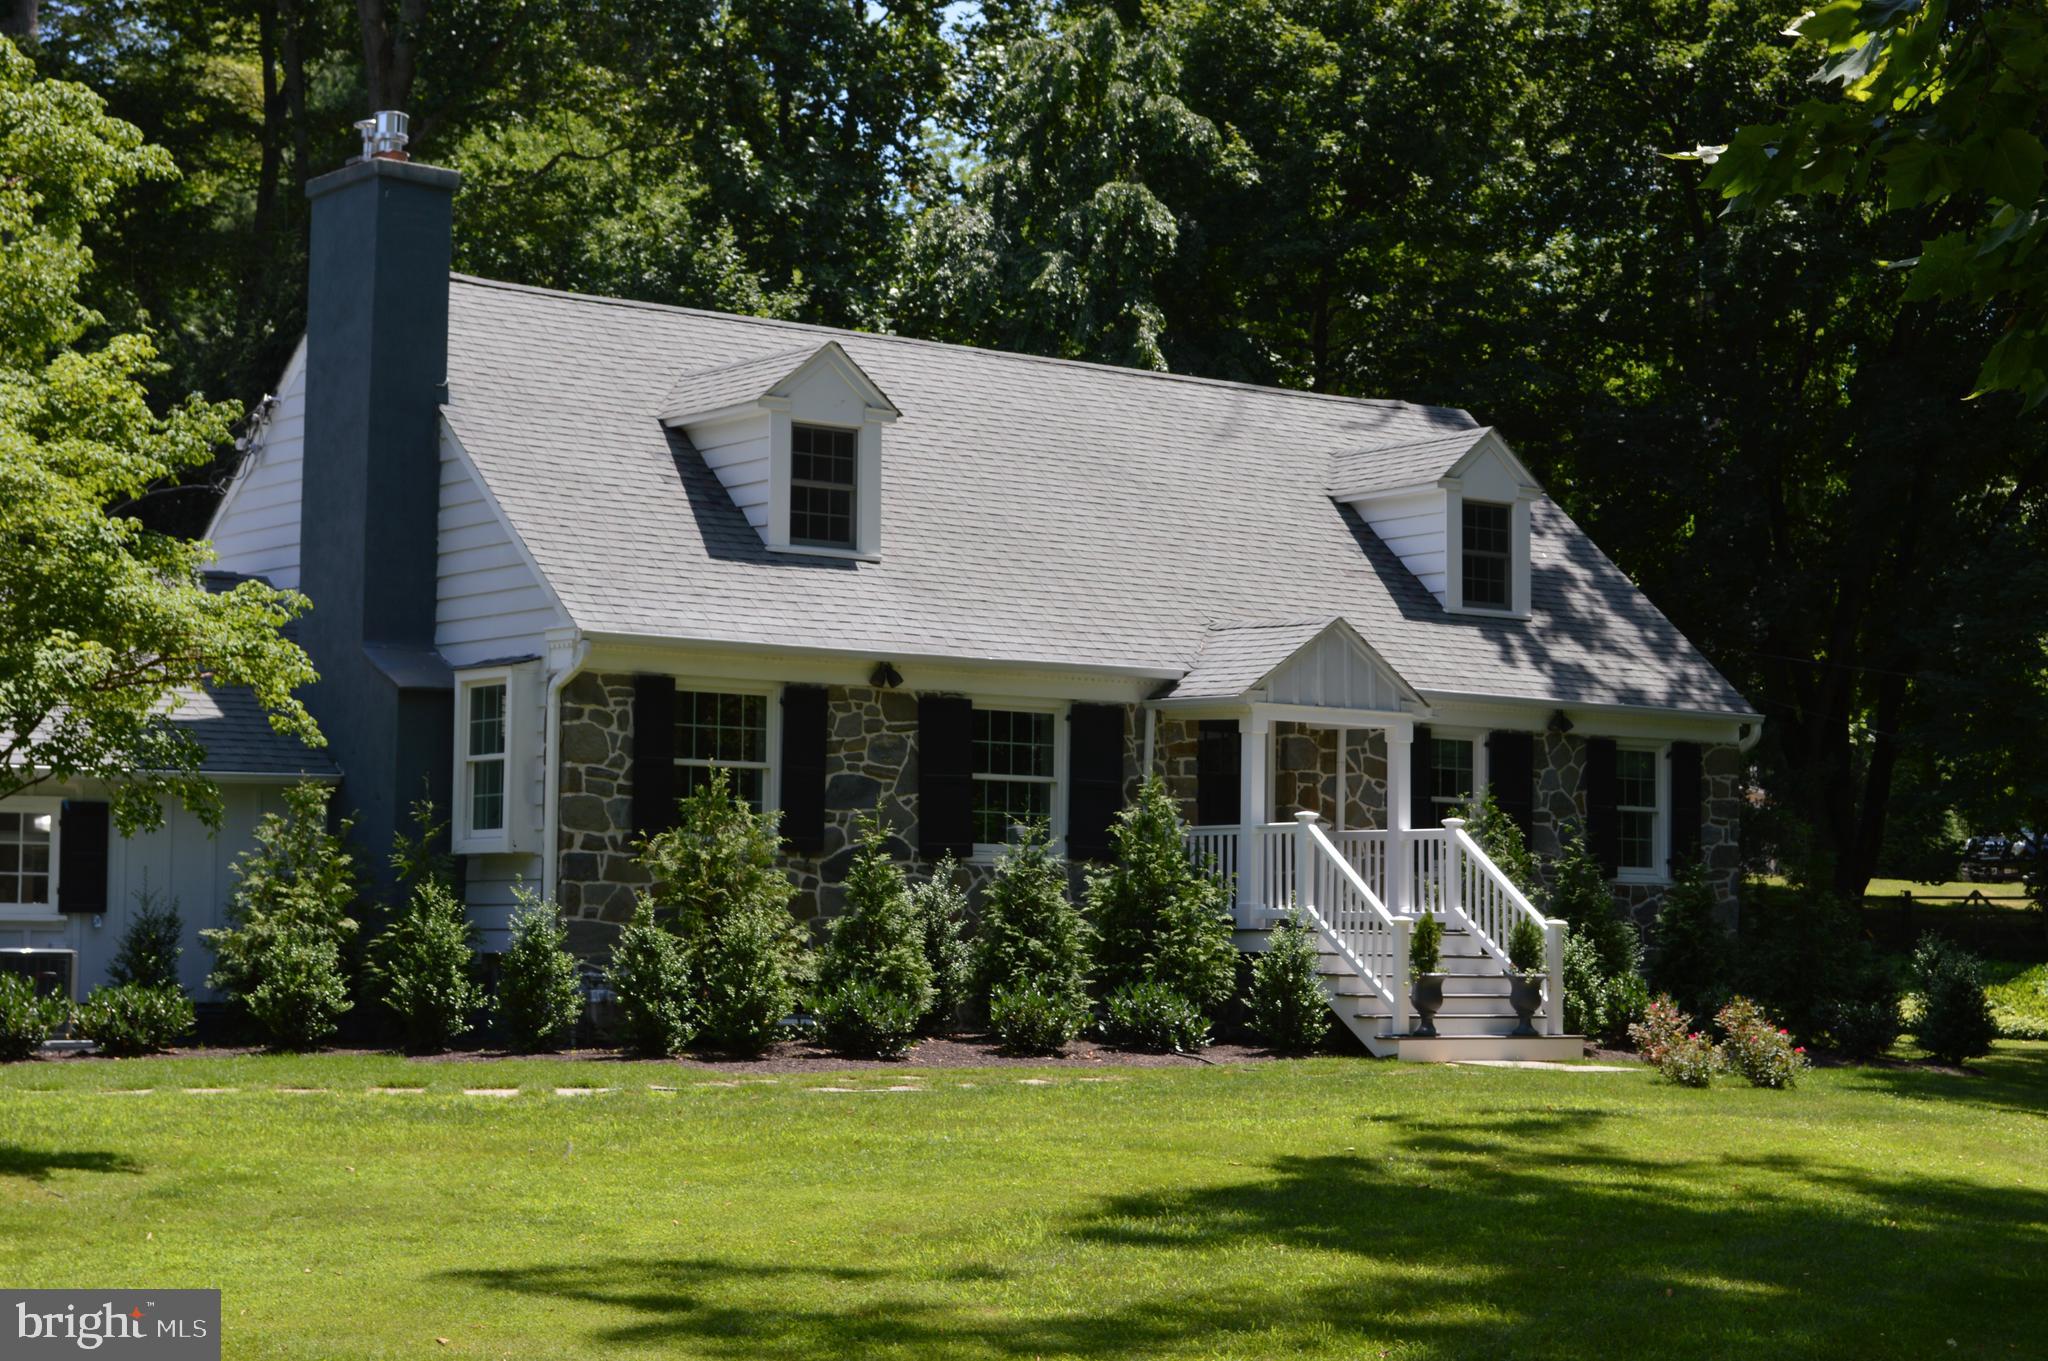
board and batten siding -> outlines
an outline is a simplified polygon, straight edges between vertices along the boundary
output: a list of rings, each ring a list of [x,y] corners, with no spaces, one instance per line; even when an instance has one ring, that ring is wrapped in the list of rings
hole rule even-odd
[[[541,580],[445,423],[441,434],[435,644],[450,665],[457,668],[516,657],[533,657],[545,652],[545,632],[569,623]]]
[[[1264,686],[1267,701],[1275,703],[1393,712],[1402,710],[1405,691],[1398,679],[1385,667],[1359,648],[1342,627],[1327,629],[1270,676]]]
[[[305,414],[305,353],[303,340],[286,368],[272,408],[216,512],[208,536],[218,555],[215,569],[265,578],[279,588],[297,588],[300,576],[301,494]]]
[[[1446,493],[1430,490],[1404,495],[1380,498],[1358,504],[1359,512],[1386,546],[1400,558],[1403,564],[1442,603],[1446,599],[1448,558]]]

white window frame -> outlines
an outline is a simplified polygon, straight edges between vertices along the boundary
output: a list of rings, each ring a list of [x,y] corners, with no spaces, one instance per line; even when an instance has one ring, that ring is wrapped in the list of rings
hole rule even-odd
[[[1445,605],[1448,612],[1482,618],[1527,620],[1531,614],[1531,495],[1518,495],[1510,502],[1491,497],[1474,497],[1486,503],[1510,506],[1509,608],[1466,605],[1464,598],[1463,561],[1463,505],[1465,498],[1461,488],[1453,486],[1444,498],[1445,526]]]
[[[507,853],[516,847],[514,829],[519,810],[521,735],[520,687],[516,684],[514,669],[510,666],[458,672],[456,689],[455,766],[452,800],[456,806],[451,823],[451,850],[458,854]],[[470,696],[474,690],[498,685],[504,689],[504,750],[501,756],[476,757],[470,752]],[[472,767],[493,760],[504,767],[504,811],[500,828],[479,830],[472,821],[474,810],[471,794]]]
[[[61,922],[59,872],[61,863],[62,799],[30,796],[19,796],[0,801],[0,811],[22,813],[26,815],[49,813],[51,820],[49,855],[49,901],[45,904],[0,902],[0,920],[12,922]]]
[[[1048,833],[1049,848],[1057,855],[1064,855],[1067,817],[1069,749],[1071,742],[1068,722],[1071,706],[1069,701],[997,697],[971,697],[971,708],[976,711],[1048,713],[1053,719],[1053,765]],[[976,841],[971,858],[972,863],[989,864],[1008,848],[1008,843],[985,843]],[[1042,778],[1037,777],[989,776],[971,770],[970,775],[976,786],[976,806],[979,801],[978,786],[985,781]]]
[[[799,485],[837,490],[838,485],[797,478],[794,466],[794,432],[799,427],[849,436],[852,443],[853,480],[845,489],[849,496],[849,543],[834,543],[796,538],[792,529],[790,547],[858,555],[862,547],[862,509],[864,499],[861,484],[861,432],[859,428],[812,420],[792,419],[790,426],[791,448],[791,473],[786,490],[790,523],[794,525],[794,502]]]
[[[1647,867],[1619,867],[1614,882],[1656,884],[1668,883],[1669,827],[1671,808],[1670,774],[1668,757],[1669,743],[1617,741],[1616,855],[1619,859],[1620,832],[1619,819],[1623,813],[1645,811],[1641,805],[1620,804],[1618,793],[1620,778],[1618,766],[1620,752],[1648,753],[1652,759],[1657,805],[1652,811],[1650,863]]]
[[[782,684],[695,677],[677,677],[674,682],[679,711],[683,693],[759,696],[765,699],[764,762],[725,763],[677,755],[673,758],[676,769],[707,768],[722,765],[729,769],[762,769],[762,812],[780,811],[779,785],[782,724]],[[679,798],[685,791],[679,776],[676,789]]]

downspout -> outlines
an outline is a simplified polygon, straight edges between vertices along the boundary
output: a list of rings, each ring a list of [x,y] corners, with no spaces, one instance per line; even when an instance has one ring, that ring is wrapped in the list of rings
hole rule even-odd
[[[569,664],[549,678],[546,695],[543,836],[543,869],[542,898],[553,903],[557,891],[559,844],[558,816],[560,796],[561,757],[560,722],[561,694],[568,683],[580,674],[590,655],[591,643],[579,633],[575,635],[574,652]]]

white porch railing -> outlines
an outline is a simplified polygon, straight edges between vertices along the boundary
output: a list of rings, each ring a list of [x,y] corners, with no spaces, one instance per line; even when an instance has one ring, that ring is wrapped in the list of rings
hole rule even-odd
[[[1544,918],[1464,829],[1463,819],[1448,819],[1442,828],[1408,830],[1397,836],[1406,864],[1405,895],[1389,879],[1391,833],[1368,829],[1325,833],[1316,814],[1304,812],[1288,823],[1191,827],[1187,839],[1190,857],[1235,886],[1234,911],[1240,927],[1261,928],[1269,915],[1299,906],[1395,1011],[1405,1027],[1408,922],[1428,911],[1465,930],[1505,972],[1511,965],[1506,948],[1517,920],[1526,916],[1544,932],[1546,984],[1545,1033],[1563,1034],[1562,944],[1565,922]]]

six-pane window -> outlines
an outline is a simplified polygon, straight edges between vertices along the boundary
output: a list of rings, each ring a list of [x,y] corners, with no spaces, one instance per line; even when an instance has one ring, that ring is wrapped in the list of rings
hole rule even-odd
[[[0,811],[0,903],[23,906],[47,906],[51,901],[50,869],[54,816],[51,812]]]
[[[466,749],[466,771],[470,832],[499,832],[505,828],[506,774],[506,685],[499,683],[472,685],[468,690]]]
[[[1654,871],[1658,802],[1657,753],[1649,750],[1621,749],[1616,754],[1619,824],[1619,863],[1622,870]]]
[[[686,691],[677,691],[676,761],[682,772],[681,788],[686,794],[708,782],[715,767],[728,770],[732,789],[758,810],[764,806],[768,765],[767,700],[765,695]]]
[[[980,845],[1000,845],[1008,843],[1012,824],[1021,820],[1050,822],[1055,774],[1054,715],[1048,712],[978,709],[974,711],[974,768],[975,784],[974,839]]]
[[[1474,744],[1470,739],[1433,737],[1431,741],[1430,766],[1430,798],[1439,818],[1461,816],[1474,791]]]
[[[1511,609],[1510,574],[1511,552],[1511,508],[1507,505],[1466,500],[1462,503],[1463,547],[1463,601],[1467,607]]]
[[[805,425],[792,426],[790,537],[794,544],[848,548],[855,546],[854,523],[857,455],[857,434],[851,430]]]

